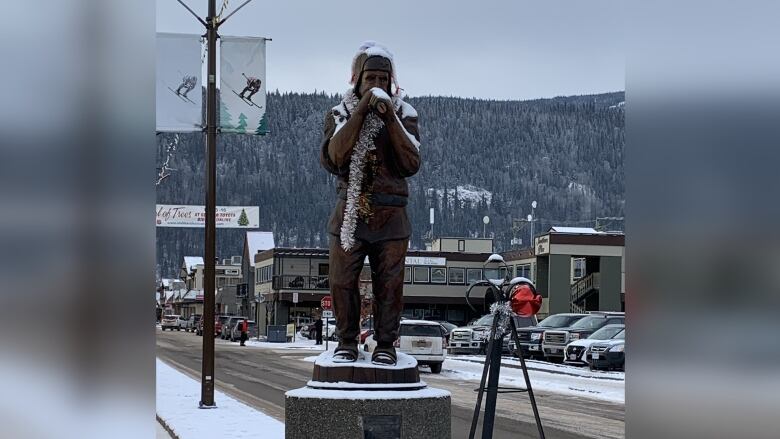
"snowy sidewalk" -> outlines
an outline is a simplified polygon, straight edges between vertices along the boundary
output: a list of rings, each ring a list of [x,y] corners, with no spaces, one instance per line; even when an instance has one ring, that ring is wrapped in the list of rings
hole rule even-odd
[[[259,437],[271,439],[284,438],[285,431],[284,424],[242,403],[219,391],[215,391],[215,399],[218,409],[198,409],[201,389],[200,383],[175,369],[159,359],[156,359],[156,410],[158,415],[179,439],[212,439],[216,437],[224,437],[234,439],[250,438],[255,439]]]

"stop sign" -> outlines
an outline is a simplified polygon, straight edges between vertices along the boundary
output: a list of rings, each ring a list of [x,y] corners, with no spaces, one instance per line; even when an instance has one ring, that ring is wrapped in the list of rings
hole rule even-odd
[[[332,300],[331,296],[324,296],[321,300],[321,306],[323,310],[331,310],[332,308]]]

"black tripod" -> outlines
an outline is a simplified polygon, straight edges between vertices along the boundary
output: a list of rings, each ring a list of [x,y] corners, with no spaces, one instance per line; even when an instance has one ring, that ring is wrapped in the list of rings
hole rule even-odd
[[[466,294],[466,300],[470,307],[474,308],[469,301],[469,296],[473,288],[479,286],[488,286],[496,301],[492,308],[494,316],[492,325],[487,340],[486,357],[479,388],[475,390],[478,394],[470,431],[469,439],[474,439],[477,427],[483,396],[487,391],[487,399],[485,405],[485,414],[482,429],[482,439],[492,439],[493,433],[497,397],[498,393],[512,393],[527,392],[529,396],[540,438],[544,439],[545,435],[543,429],[525,362],[521,351],[519,354],[520,362],[526,385],[526,389],[499,387],[499,380],[503,339],[505,335],[504,327],[498,328],[499,322],[503,317],[504,310],[508,303],[508,297],[504,290],[510,291],[516,284],[523,283],[532,284],[524,278],[516,278],[509,282],[505,280],[498,285],[493,281],[480,281],[472,284]],[[508,323],[511,336],[515,343],[516,349],[520,349],[520,344],[515,322],[509,312]]]

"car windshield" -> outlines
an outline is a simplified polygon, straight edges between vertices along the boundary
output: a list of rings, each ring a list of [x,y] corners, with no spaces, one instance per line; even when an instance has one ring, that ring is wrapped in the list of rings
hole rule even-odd
[[[597,329],[604,325],[606,318],[602,316],[587,316],[577,321],[571,325],[572,328],[581,329]]]
[[[616,339],[620,339],[625,340],[625,330],[623,330],[612,338]]]
[[[442,337],[442,328],[437,325],[400,325],[400,336],[432,337]]]
[[[605,340],[613,338],[617,334],[623,330],[623,326],[616,326],[608,325],[598,330],[587,338],[598,340]]]
[[[544,319],[538,326],[541,327],[560,328],[570,326],[571,322],[577,319],[581,318],[581,316],[559,315],[553,315]]]
[[[440,323],[447,331],[451,331],[456,328],[457,328],[457,326],[451,323],[447,322],[437,322]]]
[[[229,318],[228,316],[220,316],[219,318],[219,322],[224,324]]]
[[[488,326],[492,325],[493,320],[493,316],[492,314],[488,314],[480,318],[475,322],[472,324],[475,326]]]

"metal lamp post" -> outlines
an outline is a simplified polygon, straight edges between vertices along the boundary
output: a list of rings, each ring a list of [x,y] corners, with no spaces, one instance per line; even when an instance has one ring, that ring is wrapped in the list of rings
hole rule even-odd
[[[533,216],[536,206],[537,208],[537,201],[533,200],[531,204],[532,209],[531,214],[529,214],[527,218],[530,223],[530,234],[531,232],[530,240],[530,244],[533,252],[533,250],[535,245],[534,238],[534,214]]]
[[[181,0],[176,0],[184,7],[205,27],[207,44],[207,83],[206,154],[205,241],[204,294],[203,329],[204,333],[203,344],[201,396],[199,407],[204,408],[211,408],[216,407],[214,400],[214,311],[215,306],[216,208],[216,148],[217,126],[217,97],[216,76],[217,72],[216,53],[218,34],[218,28],[223,24],[234,14],[252,0],[246,0],[230,14],[223,18],[217,15],[215,0],[208,0],[208,14],[205,21],[200,17]]]

